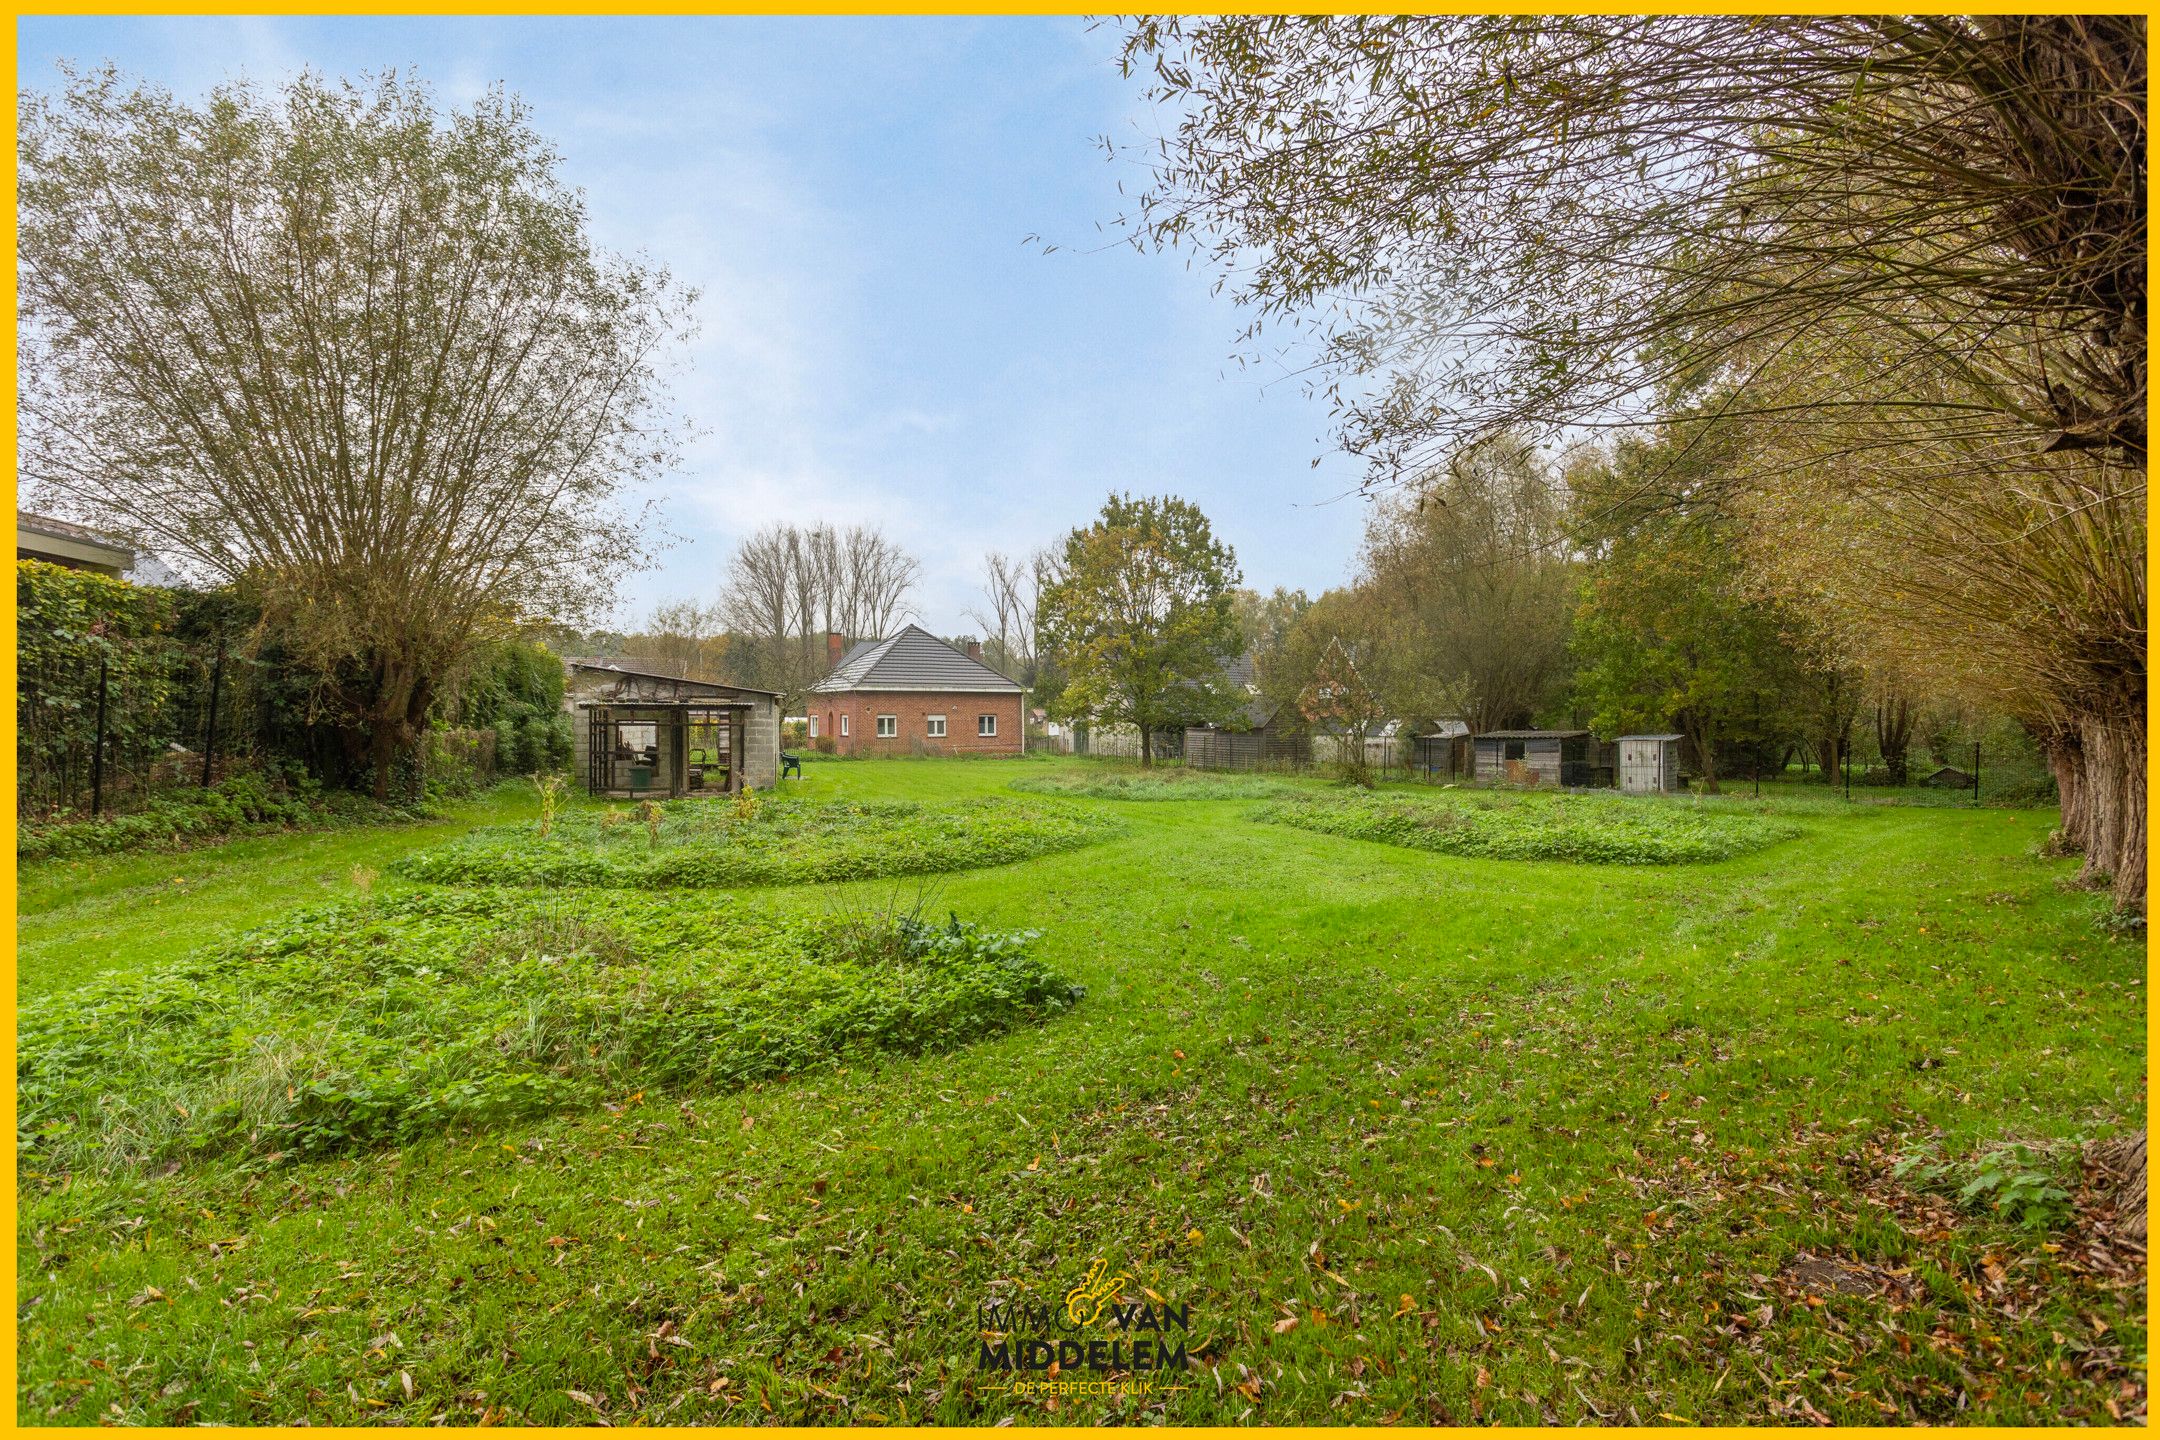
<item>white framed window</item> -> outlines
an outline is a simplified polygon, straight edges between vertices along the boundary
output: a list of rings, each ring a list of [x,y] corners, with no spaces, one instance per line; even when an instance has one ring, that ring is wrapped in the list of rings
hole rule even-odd
[[[995,737],[997,733],[997,718],[995,714],[990,713],[978,714],[978,737]]]
[[[850,732],[850,716],[843,712],[839,717],[839,735],[846,738]]]
[[[947,718],[942,715],[933,715],[926,717],[926,735],[931,738],[944,738],[947,734]]]
[[[897,738],[897,715],[877,715],[876,720],[876,737],[881,738]]]
[[[819,733],[819,718],[814,714],[808,717],[807,737],[813,739],[817,738]]]

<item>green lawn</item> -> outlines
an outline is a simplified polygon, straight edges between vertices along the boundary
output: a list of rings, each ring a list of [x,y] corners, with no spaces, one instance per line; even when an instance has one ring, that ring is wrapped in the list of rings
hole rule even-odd
[[[958,1049],[830,1064],[741,1089],[633,1090],[574,1112],[304,1164],[249,1155],[21,1179],[19,1416],[30,1422],[715,1423],[1155,1419],[1237,1422],[2057,1422],[2143,1415],[2144,1284],[2066,1214],[2030,1230],[1954,1203],[1973,1156],[2006,1141],[2075,1190],[2074,1141],[2145,1123],[2143,943],[2096,928],[2097,900],[2062,887],[2075,864],[2036,858],[2051,812],[1842,805],[1774,786],[1770,809],[1796,836],[1717,864],[1611,865],[1471,858],[1259,821],[1260,798],[1126,801],[1035,793],[1026,800],[1116,816],[1113,838],[1017,864],[902,880],[722,892],[781,917],[922,902],[993,929],[1037,929],[1029,954],[1086,990],[1072,1009]],[[531,809],[507,790],[442,825],[245,840],[221,849],[26,869],[19,995],[62,995],[104,971],[161,968],[192,944],[359,892],[353,872]],[[1121,1296],[1189,1305],[1191,1368],[1120,1396],[1012,1396],[978,1366],[981,1301],[1062,1298],[1098,1257],[1127,1278]],[[800,794],[869,801],[1011,795],[1006,784],[1089,762],[812,761]],[[1953,1173],[1920,1191],[1891,1176],[1894,1158],[1925,1140]],[[620,892],[565,898],[605,914]],[[382,873],[378,894],[418,888]]]

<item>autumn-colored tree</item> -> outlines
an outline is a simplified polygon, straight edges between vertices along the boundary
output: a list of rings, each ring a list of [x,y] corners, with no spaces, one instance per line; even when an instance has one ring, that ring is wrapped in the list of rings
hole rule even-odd
[[[1232,549],[1217,539],[1200,508],[1180,498],[1111,495],[1097,520],[1070,533],[1060,555],[1061,576],[1041,595],[1038,619],[1042,646],[1065,676],[1062,692],[1047,701],[1062,715],[1130,725],[1139,731],[1141,765],[1152,765],[1155,731],[1228,718],[1243,698],[1225,680],[1225,665],[1239,654],[1243,643],[1231,596],[1240,576]]]
[[[1358,662],[1358,651],[1373,655],[1372,637],[1346,639],[1340,630],[1329,638],[1297,700],[1297,714],[1333,746],[1333,759],[1339,775],[1347,782],[1368,787],[1373,784],[1366,743],[1393,715],[1381,693],[1371,684]],[[1345,603],[1335,609],[1350,612],[1340,617],[1352,626],[1371,611],[1370,597],[1351,592],[1339,592]]]
[[[1386,613],[1368,667],[1385,660],[1390,696],[1405,715],[1463,719],[1474,732],[1527,724],[1564,687],[1574,579],[1563,482],[1543,456],[1516,437],[1468,447],[1405,494],[1380,500],[1368,524],[1358,583]]]

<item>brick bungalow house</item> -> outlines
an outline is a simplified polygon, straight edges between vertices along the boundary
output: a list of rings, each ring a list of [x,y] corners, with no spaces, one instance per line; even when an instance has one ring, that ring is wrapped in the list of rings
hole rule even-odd
[[[832,673],[810,688],[809,723],[812,744],[840,755],[1020,755],[1024,749],[1023,686],[982,662],[980,643],[970,641],[964,651],[912,624],[888,638],[860,643],[843,653],[843,636],[827,636]]]

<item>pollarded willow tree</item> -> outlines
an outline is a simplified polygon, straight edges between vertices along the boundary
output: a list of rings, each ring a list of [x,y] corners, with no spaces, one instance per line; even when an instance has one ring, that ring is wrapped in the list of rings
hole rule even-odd
[[[56,93],[27,93],[20,102],[20,473],[46,503],[128,530],[183,568],[259,595],[274,638],[320,677],[319,700],[380,797],[435,706],[484,646],[523,622],[584,616],[611,600],[615,579],[641,557],[640,530],[622,496],[672,463],[677,441],[661,369],[694,301],[660,268],[595,248],[582,201],[521,103],[498,89],[461,112],[440,111],[424,87],[393,75],[353,84],[302,74],[274,93],[227,83],[196,105],[106,71],[67,74]]]
[[[1943,663],[2031,720],[2066,778],[2066,829],[2125,904],[2143,904],[2143,539],[2146,437],[2145,22],[2138,16],[1748,17],[1142,18],[1126,29],[1125,59],[1176,118],[1130,228],[1139,242],[1197,247],[1266,323],[1290,320],[1312,334],[1348,448],[1367,457],[1374,488],[1415,480],[1448,455],[1498,434],[1659,425],[1680,397],[1716,392],[1719,420],[1753,437],[1732,447],[1731,489],[1757,502],[1758,547],[1823,572],[1886,577],[1859,602],[1868,643],[1892,647],[1899,613],[1933,606]],[[2011,661],[1969,617],[2021,608],[2029,654]],[[1949,576],[1943,585],[1894,583],[1921,528]],[[2034,567],[2056,576],[2043,603],[2015,576]],[[1952,558],[1985,535],[1988,564]],[[1845,526],[1796,520],[1807,501]],[[1867,519],[1896,495],[1894,522]]]

